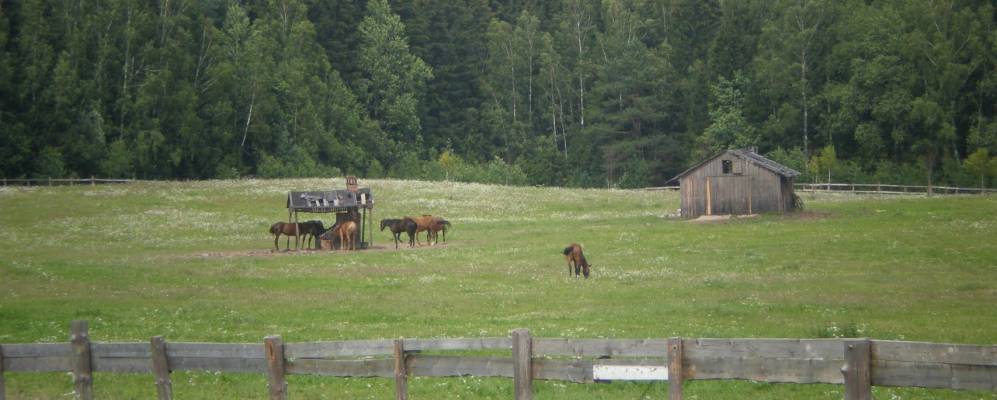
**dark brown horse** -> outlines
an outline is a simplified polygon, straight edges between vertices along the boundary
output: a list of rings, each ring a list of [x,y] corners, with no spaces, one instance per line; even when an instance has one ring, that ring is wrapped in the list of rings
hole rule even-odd
[[[382,231],[387,227],[389,228],[395,241],[396,249],[398,248],[398,244],[400,241],[400,234],[404,232],[408,233],[409,229],[408,228],[410,224],[414,226],[415,222],[410,219],[382,219],[380,225],[380,230]],[[410,238],[410,242],[412,242],[414,232],[414,228],[412,233],[409,234]]]
[[[308,241],[307,248],[313,248],[314,244],[319,240],[318,236],[322,234],[325,230],[323,222],[319,220],[311,220],[301,223],[300,222],[300,227],[304,229],[302,236],[302,246],[305,242],[306,237]]]
[[[275,250],[279,250],[278,242],[281,234],[287,236],[285,248],[289,251],[289,238],[292,236],[296,236],[300,235],[303,238],[308,235],[314,237],[320,234],[323,230],[321,221],[309,221],[297,224],[281,222],[274,223],[270,228],[270,233],[275,236],[274,242]]]
[[[572,265],[574,265],[574,275],[577,279],[580,271],[584,274],[585,280],[589,277],[591,265],[587,261],[582,251],[582,247],[576,243],[572,243],[562,251],[568,263],[569,278],[571,276],[572,270]]]

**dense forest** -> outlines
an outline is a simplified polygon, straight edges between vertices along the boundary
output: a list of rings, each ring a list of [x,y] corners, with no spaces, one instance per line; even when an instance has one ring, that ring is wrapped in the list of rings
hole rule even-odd
[[[448,179],[516,184],[629,187],[660,185],[695,162],[724,148],[751,147],[804,173],[802,180],[989,186],[997,170],[997,35],[993,0],[451,0],[142,0],[0,0],[0,175],[7,177],[129,177],[159,179],[359,175],[369,177]]]

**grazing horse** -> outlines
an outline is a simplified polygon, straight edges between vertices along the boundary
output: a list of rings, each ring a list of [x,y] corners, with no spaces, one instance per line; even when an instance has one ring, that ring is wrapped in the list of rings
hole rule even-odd
[[[575,243],[573,243],[563,250],[563,252],[568,264],[569,277],[571,276],[572,268],[572,264],[574,264],[574,274],[577,279],[580,271],[584,274],[585,280],[589,277],[591,265],[587,261],[582,251],[582,247]]]
[[[418,240],[418,233],[420,232],[427,231],[427,244],[430,240],[430,227],[435,219],[432,215],[423,215],[419,217],[404,217],[403,221],[407,220],[416,225],[414,227],[410,226],[406,228],[410,237],[410,246],[414,246],[416,244],[420,244]],[[414,235],[414,241],[411,239]]]
[[[395,241],[396,249],[398,248],[398,244],[400,241],[400,234],[404,232],[408,233],[408,226],[415,223],[411,220],[399,219],[382,219],[380,225],[380,230],[383,231],[387,227],[389,228]],[[415,233],[410,233],[410,243],[412,240],[412,235]]]
[[[307,248],[312,248],[314,244],[319,240],[318,236],[322,234],[325,230],[323,222],[319,220],[310,220],[299,224],[299,229],[302,229],[302,245],[305,245],[305,240],[307,237],[308,243]]]
[[[443,241],[446,242],[446,232],[450,226],[450,222],[440,217],[435,217],[429,227],[429,236],[431,236],[434,243],[438,243],[438,234],[441,230],[443,233]]]
[[[345,251],[350,250],[356,250],[355,235],[357,231],[357,224],[353,221],[344,221],[336,226],[334,234],[339,235],[341,250]]]

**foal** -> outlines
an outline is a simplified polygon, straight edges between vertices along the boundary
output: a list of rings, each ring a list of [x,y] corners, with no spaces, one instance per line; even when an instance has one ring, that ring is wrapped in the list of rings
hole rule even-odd
[[[580,271],[584,274],[585,280],[589,277],[591,265],[587,261],[582,251],[582,247],[575,243],[573,243],[563,250],[563,252],[568,264],[569,277],[571,276],[572,268],[572,264],[574,264],[574,274],[577,279]]]

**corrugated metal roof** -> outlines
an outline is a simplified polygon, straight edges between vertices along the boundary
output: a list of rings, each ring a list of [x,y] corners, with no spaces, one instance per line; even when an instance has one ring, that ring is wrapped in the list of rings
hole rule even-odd
[[[297,211],[318,212],[330,212],[346,210],[352,208],[372,208],[374,203],[373,196],[369,188],[360,188],[355,192],[346,190],[289,192],[287,202],[287,208]]]
[[[725,154],[731,154],[740,158],[753,162],[761,167],[779,175],[789,178],[799,176],[800,173],[756,153],[748,149],[729,149],[721,152],[698,163],[666,182],[669,183],[676,181],[705,164]]]

